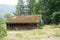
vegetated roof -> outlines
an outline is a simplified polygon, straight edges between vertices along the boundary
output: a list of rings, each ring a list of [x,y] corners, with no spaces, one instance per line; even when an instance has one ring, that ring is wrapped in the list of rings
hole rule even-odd
[[[40,15],[28,15],[26,16],[15,16],[7,18],[6,23],[38,23],[40,18]]]

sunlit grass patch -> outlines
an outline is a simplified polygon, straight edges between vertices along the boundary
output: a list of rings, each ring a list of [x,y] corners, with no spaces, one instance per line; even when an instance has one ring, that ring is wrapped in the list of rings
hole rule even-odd
[[[17,31],[15,30],[11,31],[13,30],[9,31],[8,32],[7,30],[8,34],[7,36],[8,37],[10,38],[7,38],[5,39],[9,40],[9,39],[13,40],[38,40],[42,38],[55,37],[60,37],[60,28],[59,27],[57,28],[54,27],[55,25],[49,25],[45,25],[43,29],[39,29],[27,30],[17,30]],[[9,35],[10,35],[13,34],[15,36],[11,39],[10,37],[10,36],[8,36]],[[57,26],[60,26],[60,25],[56,25]]]
[[[60,24],[56,25],[54,24],[49,26],[51,26],[51,28],[60,28]]]
[[[14,36],[18,38],[23,38],[23,35],[20,33],[18,33]]]
[[[60,33],[58,32],[57,34],[56,32],[54,36],[56,37],[60,37]]]
[[[55,30],[55,32],[54,36],[56,37],[60,37],[60,28],[59,28]]]

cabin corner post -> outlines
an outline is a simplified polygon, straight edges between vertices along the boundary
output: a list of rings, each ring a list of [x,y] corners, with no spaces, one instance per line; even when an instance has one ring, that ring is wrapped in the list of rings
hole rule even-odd
[[[6,28],[8,31],[8,23],[6,23]]]

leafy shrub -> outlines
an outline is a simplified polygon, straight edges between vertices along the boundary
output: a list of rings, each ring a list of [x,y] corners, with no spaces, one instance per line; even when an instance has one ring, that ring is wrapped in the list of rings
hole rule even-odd
[[[4,28],[2,24],[3,24],[2,18],[0,18],[0,39],[6,36],[7,35],[5,27]]]
[[[56,24],[60,23],[60,12],[54,12],[52,15],[52,22]]]
[[[44,22],[39,22],[38,26],[40,27],[37,28],[42,29],[44,25]]]
[[[2,38],[7,35],[5,28],[0,26],[0,38]]]

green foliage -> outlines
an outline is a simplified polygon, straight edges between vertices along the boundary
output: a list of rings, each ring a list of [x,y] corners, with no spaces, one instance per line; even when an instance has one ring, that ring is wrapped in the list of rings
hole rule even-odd
[[[30,15],[34,14],[35,4],[35,0],[30,0],[29,3],[28,7],[29,9]]]
[[[8,18],[12,16],[13,16],[13,14],[7,13],[6,12],[3,16],[5,17],[3,18]]]
[[[0,15],[0,24],[2,24],[3,22],[3,20]],[[0,26],[1,26],[2,25],[0,25]]]
[[[23,0],[18,0],[18,4],[16,6],[16,13],[14,13],[14,15],[18,16],[23,14],[23,9],[24,7]]]
[[[7,35],[6,30],[4,27],[0,26],[0,38],[2,38],[6,36]]]
[[[29,15],[29,9],[28,4],[25,4],[26,3],[22,0],[18,0],[18,4],[16,6],[16,13],[13,14],[17,16],[24,15]],[[27,2],[28,3],[28,0],[26,0]]]
[[[45,24],[50,24],[52,20],[53,19],[51,19],[54,12],[56,11],[60,11],[60,2],[59,4],[60,0],[39,0],[38,6],[40,3],[40,7],[39,5],[40,9],[38,10],[42,15],[44,16],[42,16]]]
[[[26,0],[27,2],[27,4],[24,4],[23,0],[18,0],[18,3],[16,7],[16,13],[13,13],[17,16],[24,15],[30,15],[34,13],[34,8],[35,0]]]
[[[2,24],[3,22],[1,17],[0,20],[0,39],[6,36],[7,35],[6,30],[3,26]]]
[[[56,24],[60,23],[60,12],[54,12],[52,16],[52,22]]]
[[[44,0],[42,1],[41,2],[41,8],[42,12],[41,12],[43,16],[44,23],[46,24],[50,24],[51,22],[51,16],[54,11],[54,7],[55,9],[54,5],[54,1],[52,0]]]
[[[39,3],[35,3],[34,14],[37,15],[35,14],[40,14],[40,11],[39,13],[40,9],[40,4]]]
[[[44,22],[41,22],[37,25],[39,25],[38,28],[41,29],[44,27]]]

